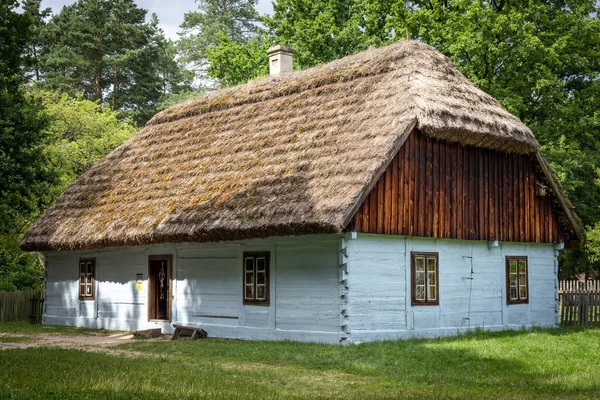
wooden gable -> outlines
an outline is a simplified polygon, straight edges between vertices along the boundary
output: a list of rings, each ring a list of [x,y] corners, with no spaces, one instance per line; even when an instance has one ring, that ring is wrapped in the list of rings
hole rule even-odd
[[[501,152],[430,139],[415,129],[410,135],[355,214],[352,228],[358,232],[426,237],[477,240],[494,240],[516,242],[559,243],[565,240],[565,230],[560,222],[555,197],[539,168],[535,156]]]

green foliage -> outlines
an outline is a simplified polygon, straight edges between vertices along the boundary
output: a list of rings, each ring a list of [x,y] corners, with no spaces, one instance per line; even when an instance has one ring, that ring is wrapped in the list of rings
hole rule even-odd
[[[99,101],[115,110],[119,110],[133,117],[137,124],[144,124],[157,110],[157,104],[169,90],[179,90],[189,86],[192,78],[174,58],[173,46],[158,27],[158,19],[154,14],[150,22],[145,22],[147,11],[138,7],[132,0],[79,0],[73,4],[65,7],[49,21],[44,31],[45,48],[41,61],[46,88],[67,93],[74,97],[76,93],[83,93],[86,99]]]
[[[185,14],[179,43],[183,61],[192,65],[204,77],[208,68],[209,48],[213,46],[225,45],[225,49],[215,51],[218,53],[227,52],[232,45],[242,45],[261,31],[259,24],[262,20],[255,8],[258,0],[233,0],[229,1],[217,0],[197,0],[198,6],[198,11],[192,11]],[[239,61],[243,64],[247,64],[248,60],[242,57]],[[213,72],[212,76],[220,75],[220,72]],[[239,70],[244,68],[243,65],[235,68]],[[220,57],[213,52],[213,57]]]
[[[30,17],[31,25],[30,29],[31,33],[26,49],[24,69],[25,67],[25,77],[28,79],[34,79],[38,82],[41,78],[40,61],[40,54],[43,50],[43,40],[42,36],[46,25],[45,19],[52,13],[50,8],[41,9],[41,0],[24,0],[22,6],[24,14]]]
[[[32,220],[49,202],[48,192],[57,179],[49,165],[44,149],[47,140],[45,128],[47,123],[41,104],[26,94],[21,85],[23,80],[22,67],[26,62],[24,56],[27,51],[28,41],[33,33],[31,15],[14,12],[17,4],[14,0],[0,3],[0,290],[34,286],[39,284],[39,270],[36,274],[35,255],[23,254],[18,247],[21,235]]]
[[[209,47],[208,52],[208,60],[210,63],[208,70],[208,76],[219,79],[222,84],[227,86],[239,84],[262,75],[268,74],[268,59],[267,50],[270,46],[271,42],[269,37],[264,34],[256,35],[243,44],[238,44],[230,40],[223,32],[219,34],[220,43]]]
[[[42,91],[36,91],[34,95],[40,100],[50,121],[46,132],[50,142],[45,150],[50,163],[60,173],[60,183],[53,188],[55,197],[62,193],[67,186],[99,160],[131,137],[138,130],[131,121],[120,119],[118,113],[108,108],[103,108],[95,102],[83,99],[82,94],[73,99],[69,95]]]
[[[84,100],[82,94],[73,99],[65,93],[61,94],[41,91],[34,88],[28,97],[40,106],[47,122],[41,133],[45,140],[44,147],[40,149],[44,169],[54,178],[43,181],[43,189],[35,193],[28,193],[26,200],[37,205],[6,220],[16,225],[0,234],[0,290],[19,290],[39,287],[42,281],[43,269],[36,253],[27,253],[20,250],[19,246],[23,233],[44,208],[51,204],[77,177],[86,171],[95,163],[134,134],[137,129],[130,120],[121,120],[118,113],[89,100]]]
[[[363,30],[363,19],[361,2],[356,0],[323,0],[319,1],[305,0],[279,0],[273,4],[274,13],[273,17],[265,18],[265,23],[278,44],[290,44],[296,52],[294,60],[302,68],[309,67],[336,59],[358,51],[366,47],[365,34]]]

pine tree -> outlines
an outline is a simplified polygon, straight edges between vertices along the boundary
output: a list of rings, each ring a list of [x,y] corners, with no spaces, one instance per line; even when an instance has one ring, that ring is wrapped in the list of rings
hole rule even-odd
[[[166,87],[172,88],[189,85],[189,79],[182,70],[171,74],[170,85],[163,84],[160,58],[166,45],[164,35],[158,27],[158,19],[154,14],[150,22],[145,22],[146,10],[137,7],[133,0],[79,0],[74,4],[64,7],[60,13],[52,18],[45,30],[45,51],[42,61],[45,86],[49,89],[68,93],[74,96],[81,91],[86,99],[98,101],[114,110],[133,117],[138,124],[142,124],[156,112]],[[182,68],[181,64],[176,63],[172,68]],[[181,82],[174,82],[177,76],[181,78]]]

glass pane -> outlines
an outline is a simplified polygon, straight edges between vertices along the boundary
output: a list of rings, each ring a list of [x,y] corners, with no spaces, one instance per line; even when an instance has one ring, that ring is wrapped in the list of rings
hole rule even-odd
[[[245,276],[246,276],[245,284],[254,284],[254,273],[252,272],[247,272]]]
[[[419,285],[424,285],[425,283],[425,272],[423,271],[417,271],[416,274],[416,284]]]
[[[257,272],[257,277],[256,275],[257,283],[258,284],[265,284],[265,273],[263,272]]]
[[[264,271],[266,267],[266,262],[265,258],[257,258],[256,261],[256,265],[257,271]]]
[[[435,286],[436,282],[436,276],[435,271],[431,271],[429,272],[428,273],[427,280],[428,280],[427,284]]]
[[[425,287],[423,286],[417,286],[416,289],[416,294],[415,296],[416,300],[425,300]]]
[[[526,271],[526,262],[524,261],[519,261],[519,272],[524,274]]]
[[[510,264],[510,273],[516,273],[517,271],[517,265],[516,261],[510,261],[509,266]]]
[[[248,299],[253,299],[254,297],[254,286],[252,285],[246,285],[245,288],[245,298]]]
[[[514,300],[518,298],[517,295],[517,289],[516,285],[514,286],[511,285],[510,292],[510,298]]]
[[[93,263],[89,262],[88,261],[87,269],[87,273],[89,274],[93,274]]]
[[[257,293],[256,298],[262,300],[266,299],[265,298],[265,286],[257,285],[257,289],[256,287]]]
[[[436,263],[436,259],[434,258],[428,258],[427,261],[428,267],[428,271],[435,271]]]
[[[422,257],[416,257],[415,262],[415,270],[418,271],[424,271],[425,269],[425,259]]]
[[[249,257],[245,259],[245,270],[248,271],[253,271],[254,269],[254,259],[250,257]]]
[[[88,285],[86,285],[86,294],[87,296],[91,296],[92,294],[92,285],[90,284]]]
[[[80,290],[79,292],[81,296],[85,295],[85,285],[83,284],[80,285]]]
[[[519,298],[523,300],[527,299],[527,287],[523,285],[522,284],[519,288]]]
[[[437,296],[436,289],[435,285],[431,286],[428,286],[428,300],[436,300]]]
[[[85,273],[85,262],[81,262],[80,265],[80,273]]]
[[[525,286],[527,286],[527,277],[525,273],[523,273],[519,275],[519,284]]]

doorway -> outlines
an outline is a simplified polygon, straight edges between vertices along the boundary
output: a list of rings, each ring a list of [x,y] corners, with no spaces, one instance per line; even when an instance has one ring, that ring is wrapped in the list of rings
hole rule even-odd
[[[148,283],[148,319],[151,321],[171,321],[171,277],[172,255],[164,256],[149,256]]]

